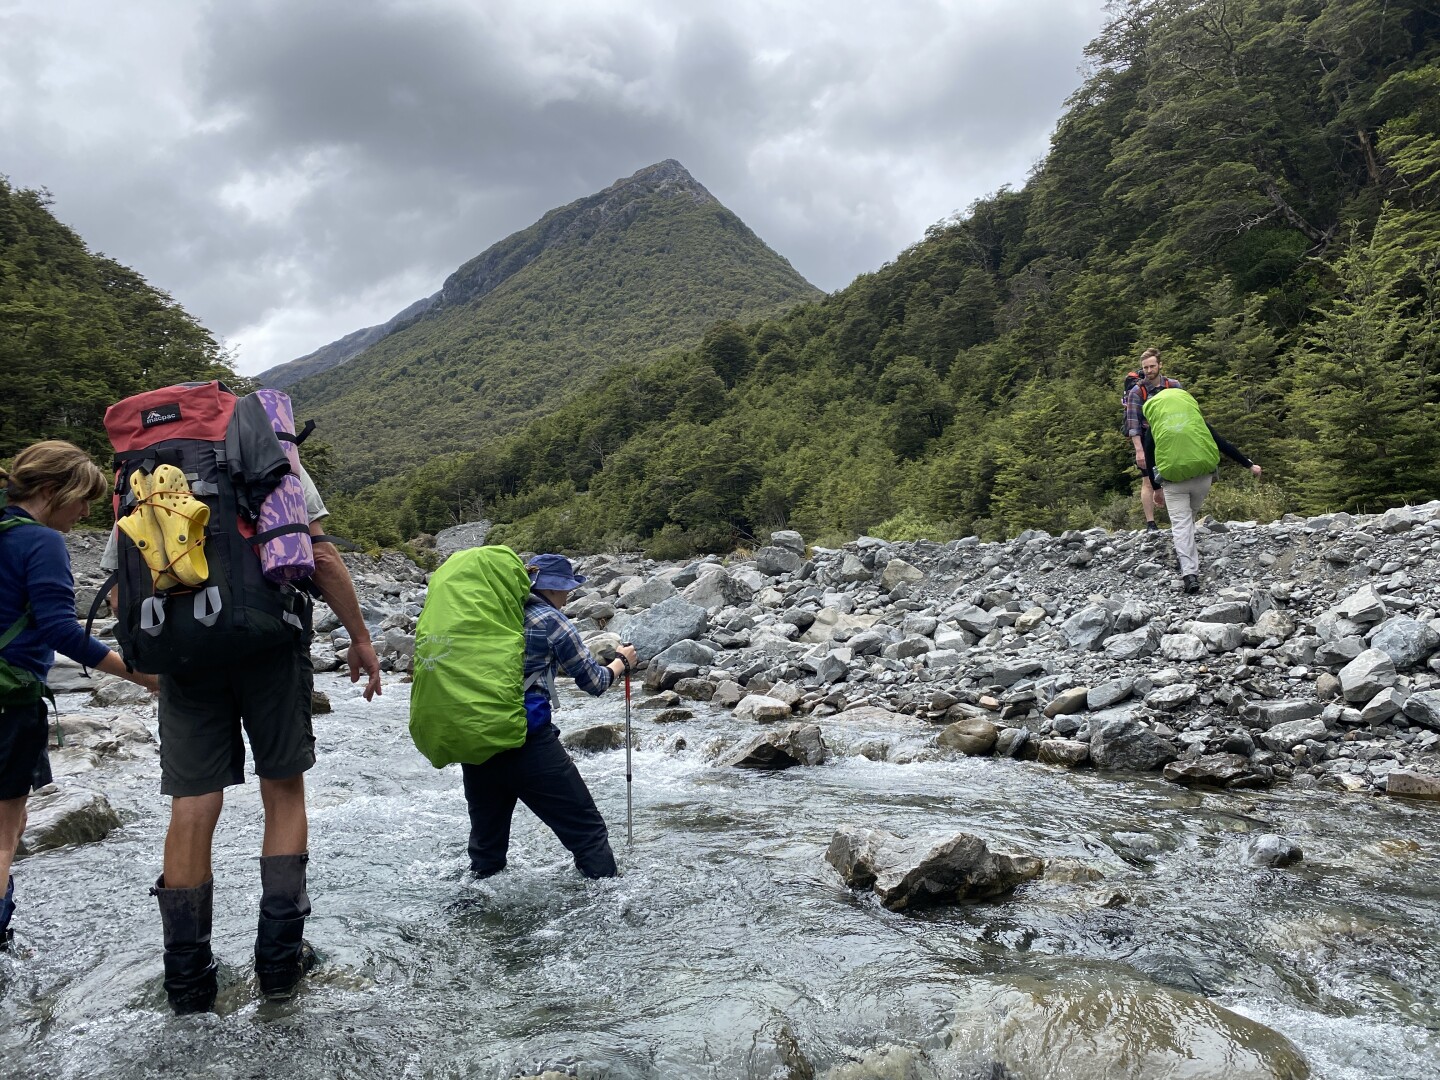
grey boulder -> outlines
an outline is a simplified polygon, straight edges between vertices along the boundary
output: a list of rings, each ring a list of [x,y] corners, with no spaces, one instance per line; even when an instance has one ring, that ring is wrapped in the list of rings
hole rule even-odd
[[[766,770],[781,770],[801,765],[814,766],[823,764],[826,758],[826,746],[819,727],[813,724],[792,723],[751,739],[722,757],[719,763],[725,766]]]
[[[655,605],[636,617],[627,627],[628,635],[640,661],[648,661],[679,641],[698,638],[708,629],[708,615],[705,607],[685,601],[681,596],[674,596]],[[692,588],[697,588],[718,574],[706,574]]]
[[[15,855],[17,860],[48,850],[69,845],[93,843],[105,839],[122,822],[103,794],[81,788],[56,788],[52,786],[31,796],[27,806],[27,823]]]
[[[1381,651],[1388,655],[1396,668],[1405,669],[1420,666],[1440,645],[1440,636],[1430,625],[1406,616],[1398,616],[1387,620],[1377,627],[1370,639],[1371,648]]]
[[[906,839],[882,829],[849,827],[837,830],[824,856],[851,889],[873,889],[885,908],[896,911],[995,897],[1012,891],[1017,885],[1040,876],[1044,863],[1034,856],[991,853],[983,838],[964,832],[947,837],[921,837]]]
[[[1176,757],[1175,748],[1137,718],[1115,717],[1096,723],[1092,729],[1090,743],[1090,758],[1095,767],[1107,771],[1154,771]]]
[[[1342,668],[1339,673],[1342,691],[1345,700],[1354,703],[1367,702],[1382,690],[1394,685],[1397,677],[1395,664],[1387,653],[1377,648],[1371,648],[1362,652]]]

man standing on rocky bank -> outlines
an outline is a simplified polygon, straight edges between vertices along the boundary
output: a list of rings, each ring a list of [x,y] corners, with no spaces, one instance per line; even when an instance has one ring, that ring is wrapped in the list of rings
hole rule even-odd
[[[1156,489],[1152,481],[1153,461],[1153,441],[1143,408],[1149,398],[1163,389],[1181,387],[1177,380],[1163,376],[1160,352],[1154,348],[1148,348],[1142,355],[1140,368],[1142,379],[1129,390],[1124,400],[1125,420],[1125,433],[1132,440],[1136,466],[1141,475],[1141,500],[1147,531],[1157,531],[1158,527],[1155,521]]]

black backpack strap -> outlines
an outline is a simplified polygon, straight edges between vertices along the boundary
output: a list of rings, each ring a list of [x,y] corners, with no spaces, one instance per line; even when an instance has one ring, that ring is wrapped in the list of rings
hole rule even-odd
[[[85,630],[87,636],[93,636],[92,628],[100,606],[107,598],[108,594],[118,581],[120,573],[118,569],[111,572],[99,588],[91,605],[86,619]],[[89,671],[82,664],[82,673],[85,677],[89,678]],[[129,664],[127,660],[126,665],[129,670]]]
[[[362,551],[363,549],[358,545],[346,539],[328,534],[319,534],[312,537],[312,543],[324,542],[329,543],[341,549],[354,552]]]
[[[293,434],[285,432],[277,431],[276,435],[279,440],[296,444],[297,446],[306,440],[316,427],[315,421],[312,419],[306,421],[300,432]]]
[[[309,534],[309,524],[291,523],[284,525],[278,526],[257,534],[249,539],[249,544],[253,546],[258,547],[280,536],[299,533]],[[317,537],[312,539],[322,539]]]

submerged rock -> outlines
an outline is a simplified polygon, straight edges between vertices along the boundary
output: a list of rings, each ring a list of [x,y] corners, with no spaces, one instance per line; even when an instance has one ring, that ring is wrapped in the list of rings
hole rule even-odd
[[[1049,979],[1019,977],[1010,982],[972,979],[956,1008],[956,1019],[950,1029],[949,1053],[960,1059],[997,1063],[988,1076],[1021,1077],[1067,1077],[1107,1080],[1307,1080],[1311,1073],[1304,1057],[1282,1034],[1194,994],[1150,984],[1111,972],[1080,969]]]

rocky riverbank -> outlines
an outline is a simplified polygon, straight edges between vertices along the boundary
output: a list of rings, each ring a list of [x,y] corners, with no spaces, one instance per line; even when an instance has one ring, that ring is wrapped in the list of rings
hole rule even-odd
[[[667,565],[625,555],[596,555],[579,562],[589,581],[573,598],[569,611],[595,650],[631,640],[646,663],[641,714],[663,724],[684,720],[699,701],[734,709],[735,741],[706,749],[719,764],[765,768],[818,764],[837,751],[891,761],[952,754],[1005,756],[1054,767],[1099,769],[1117,775],[1158,772],[1176,784],[1252,789],[1281,782],[1323,790],[1440,798],[1440,502],[1369,516],[1334,515],[1269,524],[1207,522],[1200,532],[1204,589],[1194,597],[1181,593],[1168,534],[1090,530],[1053,536],[1034,530],[1004,543],[893,543],[864,537],[838,550],[810,549],[796,532],[778,532],[754,555]],[[30,849],[103,836],[118,819],[82,780],[111,759],[154,754],[152,706],[138,689],[103,676],[91,683],[63,662],[53,678],[60,693],[93,690],[92,703],[114,710],[107,719],[61,715],[67,747],[54,753],[58,788],[37,798],[26,843]],[[403,675],[417,662],[414,627],[424,601],[426,574],[403,555],[346,555],[385,671]],[[68,538],[83,609],[101,582],[99,535],[79,532]],[[321,607],[312,655],[320,672],[341,668],[349,641],[333,616]],[[908,725],[935,732],[918,752],[913,739],[845,741],[844,730],[867,718],[880,728]],[[566,732],[576,749],[621,745],[618,730]]]
[[[587,584],[570,609],[596,648],[626,637],[650,663],[644,682],[657,695],[644,704],[676,709],[689,699],[733,706],[738,721],[785,726],[759,737],[766,766],[815,761],[814,753],[773,753],[795,742],[800,717],[814,723],[858,708],[883,709],[938,726],[932,753],[992,754],[1123,773],[1160,771],[1173,783],[1263,788],[1279,781],[1334,791],[1440,797],[1440,502],[1369,516],[1331,515],[1266,524],[1208,522],[1200,534],[1205,587],[1196,597],[1182,594],[1167,533],[1080,531],[1053,536],[1035,530],[1007,542],[891,543],[864,537],[840,550],[807,550],[798,534],[781,532],[752,557],[666,567],[608,555],[584,561]],[[890,749],[878,744],[862,751],[883,758]]]

